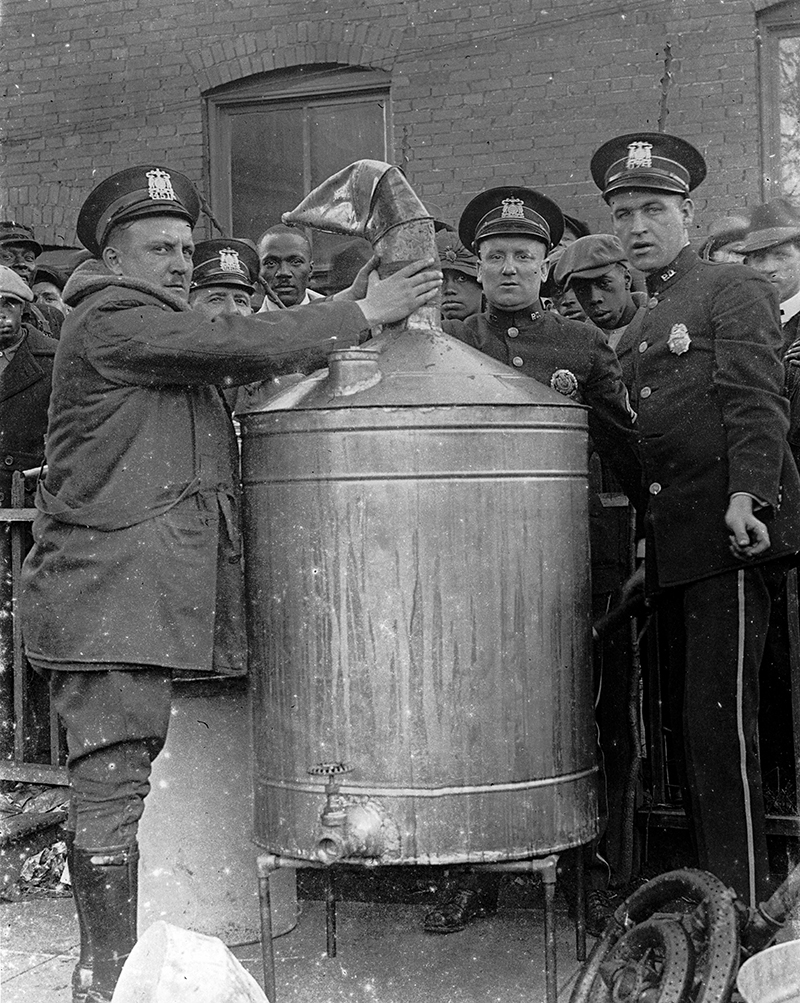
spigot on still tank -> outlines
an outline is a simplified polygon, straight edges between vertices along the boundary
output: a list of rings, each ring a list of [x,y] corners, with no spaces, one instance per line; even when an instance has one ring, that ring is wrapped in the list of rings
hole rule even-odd
[[[348,857],[370,858],[376,861],[389,862],[398,856],[400,847],[399,830],[387,812],[377,801],[365,796],[347,796],[340,793],[341,784],[340,777],[352,770],[344,763],[322,763],[308,769],[310,776],[326,776],[326,802],[320,814],[322,831],[314,850],[314,856],[322,863],[331,864]]]

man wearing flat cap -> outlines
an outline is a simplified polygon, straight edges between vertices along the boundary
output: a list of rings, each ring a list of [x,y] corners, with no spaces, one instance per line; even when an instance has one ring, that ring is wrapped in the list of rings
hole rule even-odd
[[[787,567],[800,547],[800,481],[786,441],[788,419],[780,357],[782,340],[776,299],[768,281],[743,265],[703,263],[689,247],[688,230],[694,216],[690,193],[706,176],[701,154],[685,140],[658,133],[633,133],[608,141],[592,157],[591,173],[611,211],[614,230],[631,264],[645,273],[649,307],[634,352],[633,401],[639,415],[645,483],[648,490],[646,571],[648,590],[659,593],[670,631],[669,676],[673,729],[684,750],[684,800],[701,867],[712,871],[753,907],[765,894],[768,869],[757,739],[758,681],[771,607],[784,582]]]
[[[468,317],[480,312],[482,304],[482,289],[477,277],[477,257],[464,246],[453,229],[446,225],[437,231],[435,239],[443,275],[441,312],[444,320],[454,320],[463,321]]]
[[[630,389],[633,372],[632,350],[646,313],[646,294],[632,292],[632,277],[625,251],[617,238],[609,233],[583,236],[568,246],[556,264],[555,281],[561,288],[572,289],[586,316],[604,332],[620,363],[626,387]]]
[[[371,277],[366,296],[251,317],[221,314],[209,319],[189,308],[194,228],[201,200],[189,179],[161,165],[143,165],[113,175],[91,191],[78,216],[78,237],[98,260],[84,263],[68,281],[64,298],[74,309],[66,320],[56,359],[47,443],[47,476],[38,488],[34,546],[23,568],[21,608],[27,654],[34,667],[49,676],[52,700],[66,726],[71,793],[68,854],[81,931],[81,955],[74,979],[75,1001],[109,1002],[122,966],[135,941],[137,837],[152,761],[164,745],[170,713],[170,676],[172,669],[240,676],[246,671],[236,443],[228,413],[217,388],[265,378],[285,370],[321,366],[332,348],[353,345],[372,325],[400,320],[437,295],[440,275],[425,262],[413,263],[382,282]]]
[[[17,273],[27,286],[31,286],[37,259],[42,253],[42,246],[35,238],[33,228],[12,220],[0,221],[0,262]],[[64,316],[59,310],[46,304],[25,303],[23,318],[26,325],[35,327],[44,333],[58,338]]]

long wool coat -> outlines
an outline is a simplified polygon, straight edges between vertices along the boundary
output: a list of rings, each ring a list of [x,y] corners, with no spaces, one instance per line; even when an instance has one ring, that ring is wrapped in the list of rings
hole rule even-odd
[[[71,669],[101,669],[111,663],[242,674],[246,667],[237,452],[231,422],[217,385],[238,385],[290,371],[319,367],[333,348],[356,344],[366,324],[355,303],[327,303],[246,318],[227,316],[207,321],[165,290],[84,267],[71,278],[65,295],[76,308],[66,321],[56,354],[47,448],[48,475],[38,492],[33,548],[24,564],[21,608],[27,656],[38,666]]]

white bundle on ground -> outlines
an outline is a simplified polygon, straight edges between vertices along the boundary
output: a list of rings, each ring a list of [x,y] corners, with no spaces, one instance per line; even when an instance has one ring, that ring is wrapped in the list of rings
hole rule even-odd
[[[112,1003],[268,1003],[266,995],[227,947],[216,937],[199,934],[158,920],[140,937],[124,967],[114,993]]]

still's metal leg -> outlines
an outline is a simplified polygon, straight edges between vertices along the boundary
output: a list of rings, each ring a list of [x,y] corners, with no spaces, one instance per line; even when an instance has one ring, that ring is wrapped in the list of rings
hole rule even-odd
[[[269,876],[279,865],[277,856],[267,854],[260,856],[257,860],[261,930],[261,943],[263,970],[264,988],[265,993],[270,1003],[276,1002],[275,970],[269,880]]]
[[[557,874],[557,857],[551,857],[541,871],[545,895],[545,914],[544,918],[545,936],[545,963],[546,997],[547,1003],[557,1003],[557,971],[555,925],[555,897]]]
[[[575,920],[576,942],[576,957],[579,962],[584,962],[586,958],[586,925],[585,864],[584,847],[580,846],[577,850],[576,883],[576,915]]]
[[[326,941],[327,955],[331,958],[336,957],[337,950],[336,935],[336,900],[335,877],[334,871],[329,867],[326,872]]]

